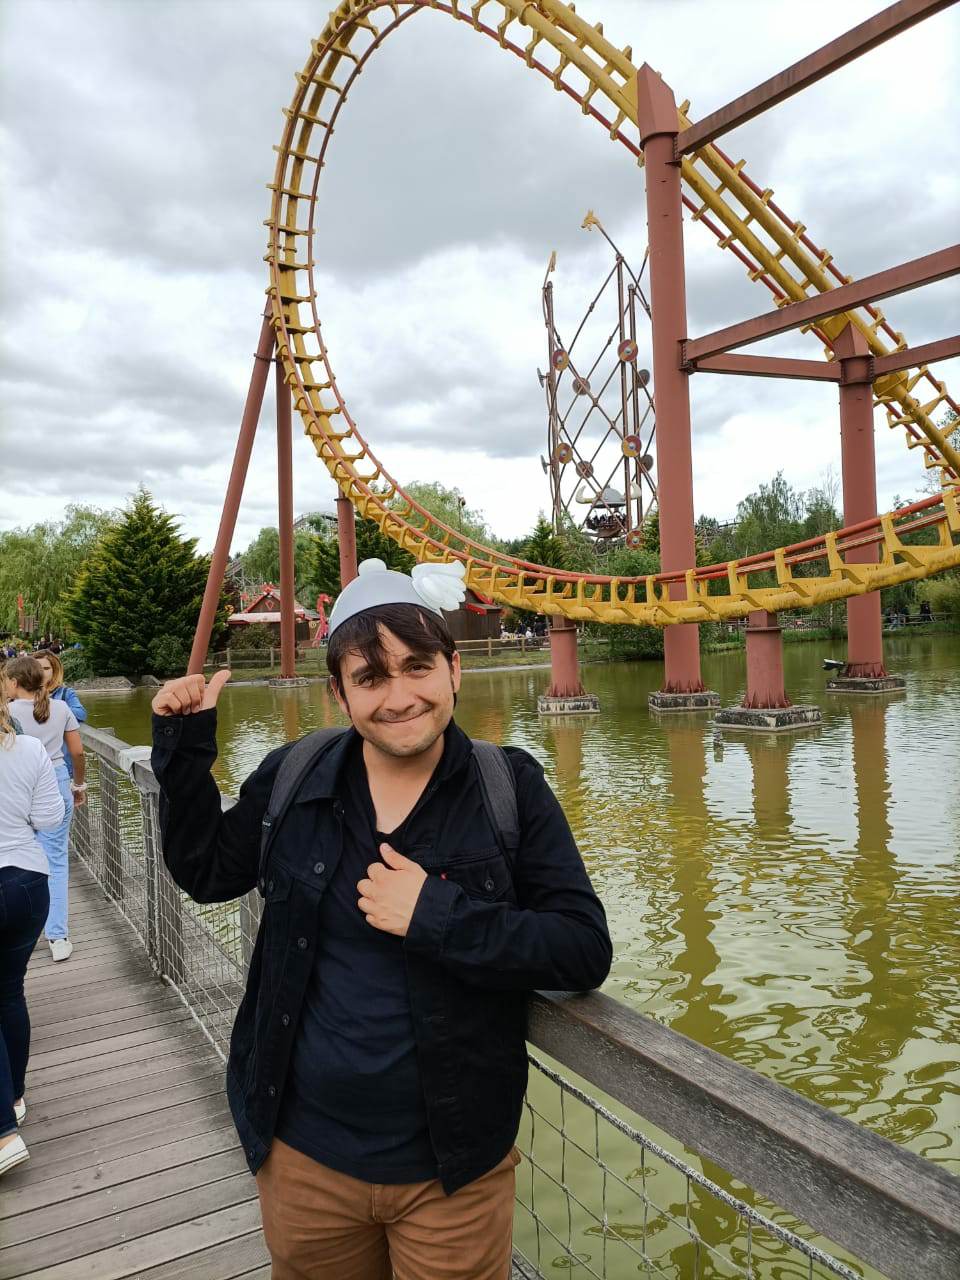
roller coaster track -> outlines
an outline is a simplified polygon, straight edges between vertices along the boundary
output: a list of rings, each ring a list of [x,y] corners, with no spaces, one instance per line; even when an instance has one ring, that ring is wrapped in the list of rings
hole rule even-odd
[[[361,513],[420,561],[460,559],[472,588],[512,607],[600,622],[660,626],[740,617],[755,609],[805,608],[933,574],[960,564],[960,454],[933,419],[935,411],[959,406],[925,367],[879,378],[873,389],[891,427],[904,430],[908,448],[921,448],[928,468],[940,468],[941,491],[911,506],[808,541],[736,561],[641,578],[577,574],[529,563],[478,543],[439,521],[403,491],[370,450],[341,394],[321,329],[315,269],[322,240],[316,221],[319,182],[339,115],[359,75],[386,38],[423,9],[435,10],[473,28],[541,74],[642,163],[642,154],[625,129],[636,124],[635,68],[630,48],[619,49],[604,38],[602,24],[591,26],[560,0],[341,0],[310,52],[286,115],[272,190],[268,248],[270,309],[279,359],[306,432],[339,488]],[[782,306],[849,282],[825,252],[744,171],[713,143],[682,160],[685,206]],[[849,319],[864,333],[872,354],[880,356],[907,346],[874,305],[821,320],[813,329],[827,351]],[[935,530],[936,542],[921,545],[903,540],[921,530]],[[877,563],[861,563],[852,552],[878,544]],[[680,128],[689,125],[686,102],[679,109]]]

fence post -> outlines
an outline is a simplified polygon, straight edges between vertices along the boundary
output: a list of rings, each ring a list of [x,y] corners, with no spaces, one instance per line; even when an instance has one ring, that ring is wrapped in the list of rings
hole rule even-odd
[[[150,957],[158,971],[178,986],[183,983],[187,971],[184,948],[182,903],[179,890],[166,870],[162,858],[159,817],[159,785],[149,765],[138,761],[134,766],[133,775],[140,794],[143,817],[147,899],[147,940]]]
[[[275,665],[274,660],[274,655],[275,651],[273,645],[270,648],[270,669],[273,670]]]
[[[226,662],[228,669],[232,663],[232,655],[231,646],[228,645],[226,649]]]
[[[122,835],[120,821],[120,803],[117,773],[113,766],[101,761],[99,776],[103,869],[103,883],[108,894],[121,904],[124,898]]]
[[[487,656],[492,659],[493,653],[493,644],[492,637],[488,636],[487,639]]]

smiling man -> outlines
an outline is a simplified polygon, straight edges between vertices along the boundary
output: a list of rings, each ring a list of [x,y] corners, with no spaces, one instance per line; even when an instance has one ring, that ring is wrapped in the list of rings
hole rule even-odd
[[[331,690],[353,726],[344,732],[317,734],[272,752],[242,786],[238,803],[224,813],[210,769],[216,757],[216,702],[229,673],[172,680],[154,698],[154,768],[160,783],[163,854],[174,880],[199,902],[225,901],[258,888],[264,899],[263,917],[231,1043],[227,1083],[232,1112],[258,1186],[274,1280],[506,1280],[510,1275],[517,1132],[526,1082],[526,995],[535,988],[590,990],[606,979],[612,955],[606,923],[566,820],[536,761],[523,750],[472,742],[452,719],[461,678],[459,657],[441,612],[462,600],[461,566],[418,566],[412,579],[369,560],[333,607],[327,654]]]

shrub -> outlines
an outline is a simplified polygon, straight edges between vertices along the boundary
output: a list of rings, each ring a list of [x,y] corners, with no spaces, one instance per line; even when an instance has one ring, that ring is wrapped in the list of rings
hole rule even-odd
[[[248,650],[263,651],[278,646],[278,640],[275,628],[267,623],[253,623],[240,626],[230,627],[229,642],[231,650]]]
[[[89,656],[83,648],[72,648],[62,652],[60,656],[63,667],[65,684],[70,684],[80,680],[88,679],[94,677],[94,671]]]
[[[155,637],[148,646],[147,659],[152,674],[159,676],[181,675],[185,672],[190,655],[181,640],[173,636]]]

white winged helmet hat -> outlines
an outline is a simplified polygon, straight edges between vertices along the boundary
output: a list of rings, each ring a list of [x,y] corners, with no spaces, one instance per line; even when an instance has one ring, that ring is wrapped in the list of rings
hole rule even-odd
[[[465,599],[464,565],[459,562],[416,564],[410,575],[388,569],[381,559],[368,559],[358,565],[358,575],[338,596],[329,618],[329,635],[350,618],[369,609],[388,604],[410,604],[428,609],[439,616],[445,611],[456,611]]]

